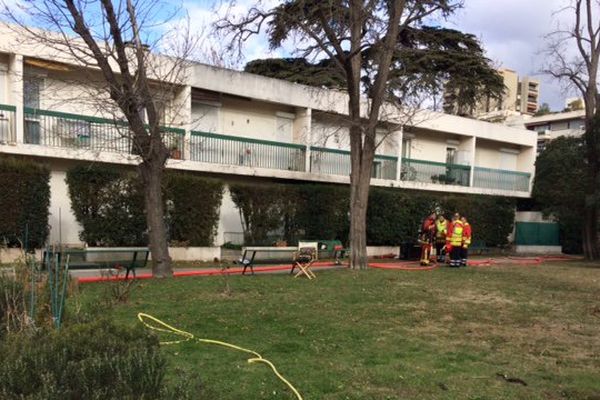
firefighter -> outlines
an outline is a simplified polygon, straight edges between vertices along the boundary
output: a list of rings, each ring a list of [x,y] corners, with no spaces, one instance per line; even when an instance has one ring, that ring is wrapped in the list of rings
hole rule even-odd
[[[446,237],[447,250],[449,247],[450,257],[450,267],[459,267],[460,265],[462,253],[463,235],[463,226],[459,213],[455,213],[453,217],[451,222],[448,228],[447,239]]]
[[[430,256],[434,238],[435,234],[436,222],[436,215],[434,211],[424,220],[421,229],[420,239],[419,241],[421,245],[421,257],[420,262],[422,266],[427,266],[430,262]]]
[[[461,266],[467,266],[468,252],[468,247],[470,246],[471,242],[472,231],[471,226],[468,222],[466,217],[462,216],[461,221],[463,225],[462,241],[461,256]]]
[[[435,245],[438,264],[444,262],[444,256],[443,252],[445,247],[446,242],[446,238],[448,230],[448,221],[444,217],[444,216],[440,214],[436,222],[436,240]]]

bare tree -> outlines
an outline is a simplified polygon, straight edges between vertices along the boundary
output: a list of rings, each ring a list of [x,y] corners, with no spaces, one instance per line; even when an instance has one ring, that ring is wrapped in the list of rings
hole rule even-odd
[[[348,100],[348,116],[351,157],[350,234],[350,267],[356,269],[367,268],[366,237],[366,218],[370,184],[376,148],[381,141],[377,136],[377,129],[381,120],[393,105],[395,112],[409,106],[419,91],[419,83],[404,76],[391,74],[394,64],[401,63],[401,34],[421,25],[425,19],[436,16],[446,16],[461,6],[461,1],[443,0],[413,1],[400,0],[384,1],[368,0],[332,1],[310,0],[291,0],[270,9],[260,1],[243,16],[228,15],[217,23],[217,30],[231,32],[233,46],[240,48],[243,42],[251,36],[266,29],[272,48],[278,47],[289,38],[294,38],[299,47],[298,51],[303,57],[316,58],[326,57],[334,61],[345,77]]]
[[[571,25],[565,28],[559,26],[557,30],[547,35],[548,46],[547,54],[550,61],[545,68],[545,72],[554,77],[575,88],[585,100],[585,132],[583,136],[585,148],[585,155],[587,175],[584,180],[586,186],[583,234],[583,249],[587,259],[594,260],[600,258],[600,251],[598,243],[598,200],[600,184],[600,114],[598,108],[600,97],[598,90],[598,71],[600,59],[600,0],[572,0],[570,5],[561,10],[560,13],[569,13],[573,18]]]
[[[175,12],[160,22],[158,16],[164,10],[165,4],[152,0],[142,2],[131,0],[33,0],[11,6],[5,6],[4,13],[25,42],[53,50],[57,58],[78,66],[82,72],[91,78],[82,84],[91,89],[90,99],[102,112],[112,114],[124,121],[118,125],[120,133],[129,139],[134,154],[140,158],[137,168],[143,186],[149,245],[152,256],[153,276],[166,277],[172,275],[161,183],[166,163],[170,153],[166,143],[167,133],[163,127],[167,116],[161,97],[169,94],[186,95],[181,93],[189,68],[189,58],[196,43],[187,30],[176,25],[172,30],[161,30],[165,22],[176,16]],[[182,37],[177,38],[172,31],[177,31]],[[180,109],[185,102],[180,100]]]

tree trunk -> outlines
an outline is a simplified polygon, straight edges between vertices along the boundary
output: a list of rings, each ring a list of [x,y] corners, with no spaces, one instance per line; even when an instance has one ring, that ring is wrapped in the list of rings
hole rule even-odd
[[[367,238],[366,231],[368,202],[370,187],[372,165],[374,157],[375,148],[373,139],[368,133],[363,136],[363,129],[357,122],[350,128],[351,142],[351,169],[350,218],[350,268],[355,269],[368,269],[367,244]],[[374,136],[374,129],[372,133]]]
[[[350,217],[350,245],[351,249],[350,258],[350,267],[353,269],[368,269],[366,226],[368,202],[370,179],[364,180],[360,175],[357,182],[351,182]]]
[[[149,160],[140,164],[139,169],[144,188],[144,194],[148,232],[149,246],[152,258],[152,272],[154,277],[164,278],[172,276],[171,260],[168,250],[168,242],[167,231],[164,219],[164,205],[162,191],[162,179],[164,172],[164,163],[154,162]]]
[[[598,246],[598,224],[597,226],[598,216],[597,207],[594,201],[590,204],[586,204],[584,225],[583,230],[583,247],[585,258],[591,261],[596,260],[600,258],[600,254]]]

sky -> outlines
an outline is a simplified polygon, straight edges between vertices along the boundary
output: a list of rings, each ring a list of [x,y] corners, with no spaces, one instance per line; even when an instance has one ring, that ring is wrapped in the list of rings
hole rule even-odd
[[[565,25],[569,23],[570,17],[569,12],[558,12],[568,3],[563,0],[466,0],[464,9],[458,12],[449,22],[457,29],[474,34],[481,40],[487,52],[488,57],[500,66],[515,70],[521,75],[535,76],[541,80],[540,97],[540,104],[545,101],[550,105],[552,110],[563,110],[566,97],[572,97],[576,93],[565,91],[561,84],[551,78],[540,73],[544,65],[544,57],[541,53],[545,48],[545,35],[556,28],[557,24]]]
[[[563,110],[565,103],[565,99],[577,93],[566,91],[562,84],[540,72],[544,65],[544,58],[541,53],[545,48],[545,35],[554,29],[558,23],[565,24],[570,20],[568,12],[557,12],[565,7],[569,0],[465,0],[464,8],[460,10],[447,21],[440,24],[476,35],[483,44],[488,56],[496,66],[517,70],[520,76],[533,76],[541,80],[540,103],[547,102],[553,110]],[[210,0],[184,0],[183,6],[189,15],[194,29],[206,31],[211,22],[215,20],[215,7],[220,14],[233,3],[221,0],[217,3]],[[270,50],[263,35],[247,42],[244,51],[244,59],[235,59],[232,64],[224,66],[242,68],[246,61],[258,58],[280,57],[289,55],[289,50]],[[255,1],[251,0],[238,0],[234,5],[236,11],[244,11]],[[211,48],[219,44],[209,41],[205,44]],[[263,0],[267,4],[277,4],[276,0]]]

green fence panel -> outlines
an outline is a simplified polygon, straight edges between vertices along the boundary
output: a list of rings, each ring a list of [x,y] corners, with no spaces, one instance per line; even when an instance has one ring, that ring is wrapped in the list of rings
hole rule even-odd
[[[455,164],[449,164],[437,162],[403,158],[400,177],[404,181],[413,181],[427,183],[445,184],[450,185],[469,186],[470,182],[470,166]]]
[[[190,140],[190,157],[192,161],[221,164],[295,171],[305,171],[306,146],[300,144],[279,142],[202,132],[192,132]]]
[[[530,178],[531,174],[521,172],[475,167],[474,172],[474,179],[473,186],[481,188],[496,189],[512,191],[529,191]]]
[[[556,223],[521,222],[520,222],[516,222],[515,242],[517,245],[558,246],[560,245],[559,236],[559,225]]]
[[[350,152],[346,150],[335,149],[311,146],[311,172],[316,173],[330,175],[338,175],[349,176],[351,171],[351,159]],[[398,165],[398,158],[393,156],[381,155],[375,155],[373,163],[372,177],[378,179],[396,180],[396,172]]]
[[[139,150],[133,146],[132,135],[126,122],[118,120],[46,110],[35,109],[24,107],[24,135],[25,143],[64,148],[135,154],[139,154]],[[170,152],[170,158],[183,158],[185,130],[168,127],[161,127],[164,142]]]

